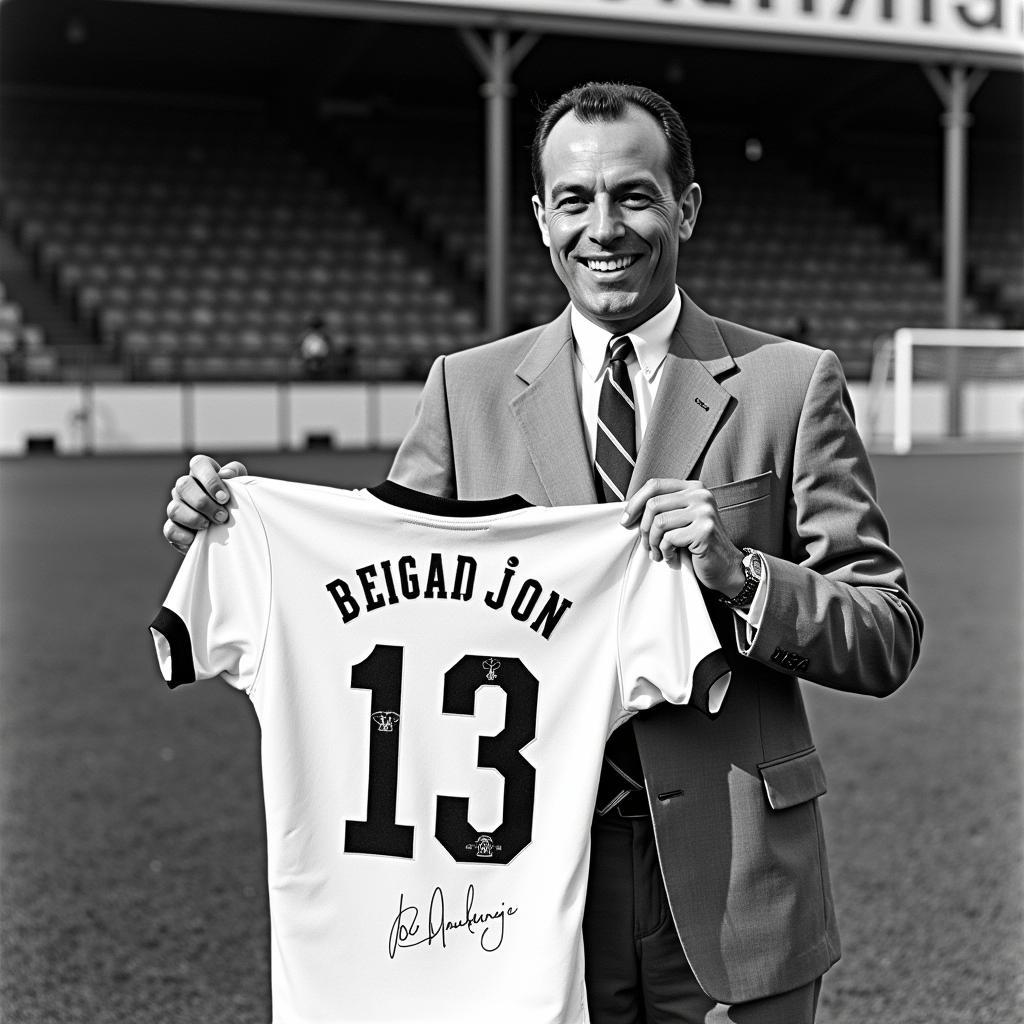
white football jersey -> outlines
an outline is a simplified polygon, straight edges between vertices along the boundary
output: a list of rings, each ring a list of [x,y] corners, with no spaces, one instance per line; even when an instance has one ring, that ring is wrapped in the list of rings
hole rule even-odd
[[[234,524],[205,530],[191,548],[152,627],[162,672],[171,685],[219,676],[248,694],[258,714],[267,829],[273,1007],[276,1024],[576,1024],[587,1021],[581,929],[597,783],[606,738],[629,715],[666,699],[714,715],[728,687],[728,669],[690,566],[651,562],[633,530],[618,525],[623,506],[530,507],[518,497],[478,503],[435,498],[388,483],[362,492],[244,477],[230,482]]]

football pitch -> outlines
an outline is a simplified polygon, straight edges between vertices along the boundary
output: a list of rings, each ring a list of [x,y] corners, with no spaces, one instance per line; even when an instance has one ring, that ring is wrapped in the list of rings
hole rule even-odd
[[[70,459],[40,457],[0,462],[0,1019],[6,1024],[253,1024],[269,1020],[268,933],[257,727],[248,699],[220,684],[168,690],[160,680],[147,627],[180,560],[160,537],[162,509],[186,459],[162,456]],[[1024,886],[1022,837],[1024,633],[1022,508],[1024,464],[1019,451],[875,457],[880,497],[925,617],[925,652],[909,683],[884,701],[804,687],[830,788],[822,800],[845,957],[825,978],[819,1024],[1013,1024],[1024,1019]],[[390,453],[324,454],[255,455],[245,461],[253,473],[348,486],[374,483],[386,474]]]

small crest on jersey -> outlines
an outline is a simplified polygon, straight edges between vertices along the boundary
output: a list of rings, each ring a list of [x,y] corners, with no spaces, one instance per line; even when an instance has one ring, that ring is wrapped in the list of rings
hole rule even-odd
[[[466,850],[474,850],[478,858],[488,858],[492,857],[494,852],[503,849],[500,845],[495,844],[492,836],[488,834],[480,834],[475,842],[466,845]]]
[[[395,726],[399,721],[400,717],[398,712],[393,711],[376,711],[371,714],[371,720],[378,726],[378,732],[395,732]]]
[[[501,662],[494,658],[489,658],[483,661],[482,665],[486,672],[486,680],[492,682],[497,679],[497,671],[501,666]]]

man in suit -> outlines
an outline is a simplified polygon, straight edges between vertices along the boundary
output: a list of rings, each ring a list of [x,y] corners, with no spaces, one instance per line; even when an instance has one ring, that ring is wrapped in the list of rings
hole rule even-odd
[[[683,121],[663,97],[643,88],[592,83],[561,96],[540,118],[534,146],[534,215],[572,304],[554,322],[436,361],[390,475],[399,484],[469,500],[517,492],[538,505],[625,499],[623,526],[637,526],[653,560],[690,558],[732,666],[732,686],[715,719],[667,705],[638,716],[609,741],[595,821],[585,932],[588,997],[595,1024],[747,1022],[789,1024],[813,1022],[823,973],[840,957],[818,802],[826,787],[797,680],[883,697],[903,684],[919,654],[922,624],[877,504],[868,460],[854,425],[843,376],[836,356],[706,315],[675,285],[679,250],[694,230],[701,201]],[[217,514],[217,463],[199,456],[174,488],[164,536],[179,549]]]

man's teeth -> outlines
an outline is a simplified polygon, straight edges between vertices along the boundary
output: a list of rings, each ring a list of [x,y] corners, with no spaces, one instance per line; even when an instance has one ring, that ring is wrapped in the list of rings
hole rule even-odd
[[[587,259],[586,262],[589,269],[599,271],[611,271],[623,269],[633,263],[636,258],[633,256],[623,256],[612,259]]]

